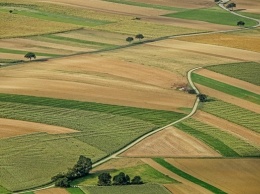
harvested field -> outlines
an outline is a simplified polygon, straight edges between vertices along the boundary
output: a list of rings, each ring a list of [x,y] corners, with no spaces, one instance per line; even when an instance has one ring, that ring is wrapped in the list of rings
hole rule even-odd
[[[117,14],[137,16],[156,15],[162,15],[166,13],[169,13],[169,11],[155,9],[149,8],[140,7],[127,5],[109,2],[104,1],[100,0],[91,1],[79,0],[72,1],[68,0],[54,0],[48,1],[44,0],[38,0],[36,1],[43,2],[52,3],[73,6],[75,6],[92,10],[97,10],[103,12],[113,13]]]
[[[0,138],[4,138],[16,136],[20,135],[24,135],[32,133],[45,132],[49,134],[55,134],[70,133],[79,132],[77,131],[72,129],[61,127],[54,126],[36,123],[30,122],[21,121],[8,119],[4,119],[0,118]]]
[[[162,166],[153,160],[154,159],[146,158],[144,159],[142,159],[142,161],[149,165],[160,172],[182,183],[180,184],[172,184],[171,187],[171,191],[176,191],[181,187],[185,189],[186,190],[192,190],[194,194],[199,194],[204,193],[202,194],[207,194],[212,193],[206,189],[201,187],[198,185],[183,178],[172,172],[166,168]],[[188,160],[190,160],[189,158]]]
[[[128,150],[122,154],[122,156],[129,157],[220,157],[221,155],[197,139],[188,134],[185,133],[173,127],[170,127],[149,137],[144,140]]]
[[[260,113],[260,106],[256,104],[240,98],[233,96],[217,90],[213,89],[210,88],[199,84],[195,84],[198,88],[200,92],[208,95],[218,99],[226,102],[229,103],[233,104],[242,108],[247,109],[256,113]]]
[[[256,37],[244,34],[245,35],[237,35],[233,33],[220,33],[216,34],[200,35],[193,36],[176,38],[179,40],[182,40],[192,42],[208,44],[235,48],[247,50],[251,51],[260,52],[260,37]],[[241,41],[236,41],[239,40]]]
[[[69,193],[66,189],[60,188],[50,188],[48,189],[41,190],[35,191],[33,192],[36,194],[69,194]]]
[[[152,4],[163,5],[175,7],[188,8],[193,8],[191,9],[197,8],[201,8],[214,6],[215,5],[214,2],[213,2],[209,0],[197,0],[199,1],[189,0],[182,1],[176,0],[130,0],[136,2],[140,2]]]
[[[153,43],[149,43],[149,45],[153,45],[159,47],[165,47],[172,48],[185,51],[189,51],[194,53],[210,55],[211,56],[220,57],[224,58],[229,59],[244,61],[260,61],[260,54],[255,52],[242,50],[233,48],[228,48],[220,46],[211,45],[198,43],[194,43],[188,42],[172,39],[164,40]],[[218,63],[221,64],[221,63],[222,62]]]
[[[228,121],[215,116],[202,111],[197,111],[195,115],[192,117],[202,122],[216,127],[233,134],[234,135],[239,137],[239,138],[243,139],[252,145],[253,145],[259,149],[260,147],[260,138],[259,134],[244,127],[238,125],[234,123],[232,123]]]
[[[219,188],[229,193],[234,194],[245,194],[243,193],[252,194],[259,193],[260,191],[259,185],[260,175],[259,177],[260,171],[260,159],[166,159],[166,161],[172,164],[177,167],[189,174],[194,176]]]
[[[170,72],[154,68],[131,63],[108,57],[102,57],[94,55],[83,55],[51,60],[46,62],[34,63],[28,63],[30,64],[2,68],[0,74],[2,78],[0,85],[0,93],[6,93],[25,94],[35,96],[45,96],[66,99],[72,99],[130,106],[169,110],[176,110],[180,107],[192,107],[195,98],[196,97],[180,91],[176,91],[173,87],[187,83],[183,77]],[[174,100],[171,99],[174,95]]]
[[[260,5],[260,1],[258,0],[246,0],[248,1],[240,0],[236,0],[236,5],[237,3],[236,9],[238,10],[242,9],[242,11],[252,13],[256,13],[260,14],[260,10],[259,9]]]
[[[208,77],[212,79],[220,81],[224,83],[238,87],[252,92],[258,94],[260,94],[260,87],[258,86],[245,81],[244,81],[234,78],[218,73],[205,69],[200,69],[196,71],[196,73],[203,76]],[[254,79],[258,79],[257,77]]]

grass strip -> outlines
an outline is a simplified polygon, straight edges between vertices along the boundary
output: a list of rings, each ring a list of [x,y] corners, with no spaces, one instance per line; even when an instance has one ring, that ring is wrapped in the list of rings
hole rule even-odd
[[[260,70],[260,63],[254,62],[243,62],[239,63],[230,63],[226,64],[216,65],[205,67],[206,69],[222,74],[232,77],[260,86],[260,78],[259,74]]]
[[[240,21],[244,21],[245,23],[245,27],[248,27],[253,26],[257,24],[256,21],[238,16],[223,10],[221,8],[217,7],[212,7],[214,8],[207,8],[199,9],[187,10],[180,12],[163,15],[169,17],[186,19],[193,20],[205,21],[206,22],[220,24],[224,25],[237,26],[237,22]]]
[[[47,35],[42,35],[45,37],[58,40],[73,42],[84,44],[87,44],[96,46],[107,47],[116,47],[116,45],[109,44],[98,42],[84,40],[72,38],[59,36],[51,34]]]
[[[216,138],[213,136],[201,131],[194,128],[183,123],[178,123],[174,125],[174,126],[183,131],[199,139],[204,142],[215,150],[216,150],[222,155],[228,157],[239,157],[240,155],[235,151],[220,140],[217,138]]]
[[[216,80],[194,73],[192,73],[191,77],[193,81],[199,84],[206,86],[233,96],[249,101],[259,105],[260,103],[260,95],[257,94],[244,89],[233,86]]]
[[[205,188],[210,191],[217,194],[225,194],[227,193],[223,191],[195,177],[177,168],[171,164],[167,162],[163,159],[159,158],[154,158],[153,160],[169,170],[178,175],[196,184],[201,186],[201,187]]]
[[[142,7],[152,8],[165,10],[176,11],[183,11],[187,9],[184,8],[180,8],[168,6],[160,5],[156,4],[152,4],[139,2],[135,2],[127,0],[103,0],[105,1],[121,4],[131,5],[135,6]]]
[[[6,102],[19,103],[38,106],[46,106],[60,108],[72,109],[99,112],[122,116],[126,116],[145,121],[150,122],[156,125],[164,125],[169,123],[175,120],[177,120],[185,116],[186,114],[169,111],[159,110],[147,109],[132,107],[128,107],[115,105],[111,105],[92,102],[87,102],[71,100],[59,99],[43,97],[38,97],[21,95],[7,94],[0,94],[0,102]]]
[[[67,191],[71,194],[86,194],[79,188],[66,188]]]
[[[18,50],[8,49],[4,48],[0,48],[0,53],[6,53],[19,54],[24,55],[29,51]],[[32,52],[35,53],[36,57],[39,56],[53,57],[57,57],[62,55],[60,55],[47,53],[36,52]]]

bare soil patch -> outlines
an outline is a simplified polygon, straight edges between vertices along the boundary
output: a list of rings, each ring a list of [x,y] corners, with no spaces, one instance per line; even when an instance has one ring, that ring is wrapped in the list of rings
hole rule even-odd
[[[256,13],[260,14],[260,8],[259,10],[260,5],[260,1],[258,0],[246,0],[248,1],[241,0],[237,0],[235,1],[236,5],[236,9],[246,9],[242,11],[254,13]]]
[[[260,106],[259,106],[256,104],[233,96],[210,88],[199,84],[196,84],[200,92],[208,95],[221,100],[238,106],[249,110],[258,113],[260,113]]]
[[[149,137],[139,143],[128,150],[122,154],[122,156],[131,157],[207,157],[220,157],[221,155],[197,139],[188,134],[185,133],[173,127],[170,127]]]
[[[43,132],[51,134],[74,133],[79,131],[77,131],[72,129],[61,127],[53,126],[44,124],[29,122],[16,120],[6,119],[0,118],[0,138],[15,137],[13,136],[24,135],[34,133]]]
[[[61,3],[65,5],[78,6],[82,7],[80,8],[85,8],[95,10],[112,13],[122,14],[123,15],[129,15],[140,16],[140,15],[144,16],[155,15],[162,15],[170,12],[166,10],[161,10],[149,8],[133,6],[129,5],[115,3],[98,0],[93,1],[77,0],[72,1],[70,0],[57,0],[45,1],[39,0],[37,1],[44,2],[60,4]]]
[[[69,193],[66,189],[60,188],[50,188],[48,189],[41,190],[35,191],[33,192],[36,194],[69,194]]]
[[[260,192],[259,184],[260,184],[260,159],[167,159],[168,162],[179,168],[187,173],[192,175],[199,179],[200,179],[221,189],[228,193],[237,194],[245,194],[243,193],[251,194],[255,194]]]
[[[159,16],[147,16],[142,18],[143,21],[148,21],[154,23],[169,25],[175,26],[178,27],[182,27],[194,29],[209,31],[223,30],[227,30],[234,29],[234,27],[229,26],[225,25],[221,25],[209,23],[201,21],[190,20],[184,19],[174,18]]]
[[[6,93],[23,94],[37,96],[42,96],[98,102],[112,104],[149,108],[171,110],[176,110],[180,107],[192,107],[195,97],[184,92],[175,90],[172,86],[174,85],[183,84],[183,80],[187,81],[183,77],[170,72],[137,64],[129,63],[110,57],[102,57],[98,55],[81,55],[57,59],[53,59],[45,62],[41,62],[3,68],[0,72],[1,77],[0,92]]]
[[[245,81],[244,81],[234,78],[218,73],[205,69],[200,69],[195,72],[203,76],[211,78],[215,80],[217,80],[227,84],[236,86],[237,87],[242,88],[249,91],[259,94],[260,94],[260,87],[258,86]]]
[[[222,46],[235,48],[247,50],[251,51],[260,52],[260,37],[251,36],[250,34],[237,34],[237,35],[233,33],[229,34],[220,33],[216,34],[198,35],[197,36],[181,37],[176,39],[181,40],[187,41],[200,43],[209,44]]]
[[[137,2],[141,2],[151,4],[163,5],[175,7],[187,8],[191,8],[192,9],[197,8],[210,7],[215,5],[214,2],[213,2],[209,0],[197,0],[199,1],[193,0],[187,0],[183,1],[175,0],[131,0]]]
[[[142,159],[142,161],[149,165],[160,172],[182,183],[180,184],[171,184],[170,188],[172,189],[170,190],[177,193],[178,190],[191,191],[195,194],[207,194],[212,193],[204,188],[203,188],[198,185],[183,178],[179,176],[162,166],[156,162],[149,158],[144,158],[146,159]],[[188,160],[190,160],[189,158]]]
[[[209,55],[219,57],[231,59],[245,61],[259,61],[260,57],[259,53],[255,52],[237,49],[233,48],[229,48],[221,46],[218,46],[206,44],[196,43],[181,41],[173,39],[166,39],[168,40],[157,41],[159,42],[150,43],[148,44],[154,45],[160,47],[165,47],[178,49],[182,50],[187,51]]]
[[[241,126],[223,119],[210,114],[202,111],[197,111],[195,115],[193,117],[202,122],[216,127],[233,134],[234,135],[239,137],[239,138],[243,139],[248,142],[248,143],[257,147],[260,148],[260,138],[259,134],[253,131]]]

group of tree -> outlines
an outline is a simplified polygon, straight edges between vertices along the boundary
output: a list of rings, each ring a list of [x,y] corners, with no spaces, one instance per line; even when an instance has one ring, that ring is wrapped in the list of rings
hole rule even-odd
[[[237,26],[244,26],[245,24],[246,23],[242,21],[238,21],[237,24]]]
[[[226,8],[228,8],[228,9],[233,11],[233,8],[236,7],[236,4],[232,2],[232,3],[227,4]]]
[[[199,98],[200,102],[206,102],[207,100],[207,95],[203,94],[198,94],[197,97]]]
[[[77,162],[73,167],[74,168],[69,168],[67,173],[60,173],[50,179],[54,182],[55,182],[55,186],[64,187],[68,187],[72,186],[70,185],[72,181],[78,178],[88,175],[90,170],[92,169],[92,163],[91,159],[87,158],[84,156],[80,155],[80,156]]]
[[[114,176],[112,180],[112,176],[109,173],[105,172],[98,176],[98,186],[103,186],[120,185],[130,185],[143,184],[143,181],[142,181],[140,176],[136,176],[131,180],[129,176],[126,174],[122,172],[121,172],[117,175]],[[112,181],[113,179],[113,183]]]
[[[138,34],[134,37],[137,39],[139,39],[139,41],[145,37],[141,34]],[[132,37],[127,37],[126,40],[126,41],[130,43],[135,39]]]

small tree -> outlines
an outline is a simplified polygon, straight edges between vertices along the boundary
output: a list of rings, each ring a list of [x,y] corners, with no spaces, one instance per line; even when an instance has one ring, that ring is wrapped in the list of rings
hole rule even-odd
[[[70,185],[71,181],[66,177],[62,177],[64,178],[59,178],[57,181],[56,179],[55,186],[64,187],[70,187]]]
[[[110,186],[111,184],[111,178],[112,178],[110,174],[105,172],[105,173],[100,174],[98,177],[98,186]]]
[[[30,52],[28,52],[24,57],[31,60],[31,58],[34,58],[35,60],[36,56],[34,53]]]
[[[238,21],[240,22],[237,22],[237,26],[244,26],[245,24],[246,23],[242,21]]]
[[[91,159],[84,157],[86,156],[80,155],[78,162],[75,164],[72,170],[72,172],[73,170],[76,176],[74,177],[78,178],[86,175],[90,173],[89,172],[92,168],[92,163]]]
[[[139,41],[145,37],[141,34],[138,34],[134,37],[140,40]]]
[[[131,184],[143,184],[143,181],[142,181],[140,176],[136,176],[131,180]]]
[[[13,13],[13,10],[9,10],[9,13]]]
[[[126,41],[130,43],[135,39],[132,37],[127,37],[126,40]]]
[[[197,97],[199,98],[200,102],[206,102],[207,100],[207,96],[204,94],[198,94]]]
[[[233,12],[233,8],[237,6],[236,5],[235,3],[231,3],[227,5],[226,8],[231,9]]]

